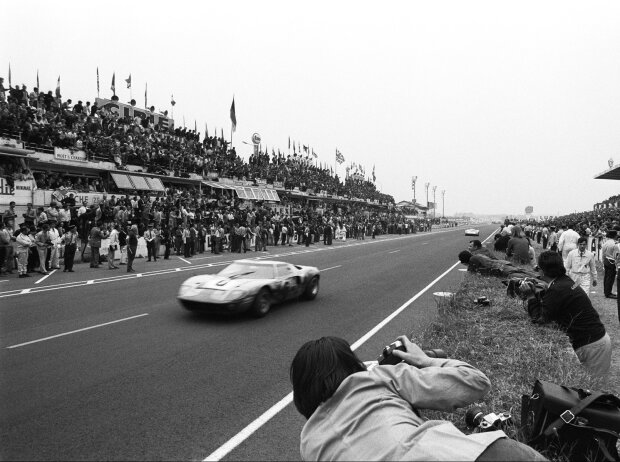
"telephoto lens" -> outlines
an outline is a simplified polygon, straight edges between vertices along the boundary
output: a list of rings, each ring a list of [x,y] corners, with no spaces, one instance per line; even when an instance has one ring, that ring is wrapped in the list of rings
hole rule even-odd
[[[405,351],[405,347],[403,343],[399,340],[398,340],[385,347],[382,353],[377,360],[379,365],[394,365],[400,363],[402,360],[391,353],[395,350]],[[446,354],[443,350],[439,349],[433,349],[429,350],[423,350],[426,355],[432,358],[447,358]]]
[[[477,427],[480,423],[484,415],[482,408],[478,406],[474,406],[466,411],[465,418],[465,422],[468,427],[471,428]]]

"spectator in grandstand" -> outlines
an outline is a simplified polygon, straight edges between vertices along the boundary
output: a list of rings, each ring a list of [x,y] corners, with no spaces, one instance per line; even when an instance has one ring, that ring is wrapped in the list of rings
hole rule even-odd
[[[567,334],[580,361],[592,374],[606,380],[611,366],[611,340],[589,298],[582,288],[578,285],[567,275],[563,260],[559,253],[551,251],[543,251],[538,258],[538,264],[543,274],[542,279],[549,283],[547,290],[535,293],[533,284],[525,281],[520,288],[521,294],[527,297],[528,311],[534,322],[546,322],[555,321]]]
[[[508,439],[502,430],[466,435],[448,421],[422,419],[419,412],[424,409],[451,411],[481,399],[490,388],[490,381],[482,372],[459,360],[430,358],[406,337],[401,336],[406,352],[395,350],[393,354],[404,362],[394,365],[381,365],[368,369],[352,350],[345,340],[333,336],[307,342],[299,349],[290,366],[290,373],[295,407],[307,420],[301,432],[300,452],[302,460],[478,460],[546,460],[534,450],[524,444]]]

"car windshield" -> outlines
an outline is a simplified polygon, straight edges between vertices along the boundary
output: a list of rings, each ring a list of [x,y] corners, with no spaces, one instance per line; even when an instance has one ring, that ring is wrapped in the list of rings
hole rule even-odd
[[[267,265],[257,265],[233,263],[218,273],[219,275],[233,279],[237,278],[248,279],[270,279],[274,278],[273,266]]]

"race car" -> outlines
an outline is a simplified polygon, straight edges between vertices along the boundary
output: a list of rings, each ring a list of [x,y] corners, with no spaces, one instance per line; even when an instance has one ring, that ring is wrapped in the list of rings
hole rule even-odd
[[[479,229],[471,228],[465,230],[465,236],[479,236],[480,232]]]
[[[179,290],[177,298],[182,306],[189,310],[201,310],[220,313],[236,313],[248,311],[256,317],[264,317],[269,311],[272,304],[300,297],[311,301],[317,296],[319,289],[320,272],[316,267],[296,265],[280,261],[236,260],[218,273],[194,276],[183,282]]]

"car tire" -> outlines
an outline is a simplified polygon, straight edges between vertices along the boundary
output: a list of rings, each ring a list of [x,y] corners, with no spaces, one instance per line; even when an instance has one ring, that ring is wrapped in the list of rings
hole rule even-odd
[[[303,297],[307,300],[311,300],[315,299],[318,294],[319,290],[319,280],[318,276],[314,276],[310,281],[307,286],[303,294]]]
[[[264,317],[269,312],[271,305],[271,295],[269,290],[263,287],[258,293],[255,298],[252,307],[251,312],[253,316],[258,317]]]

